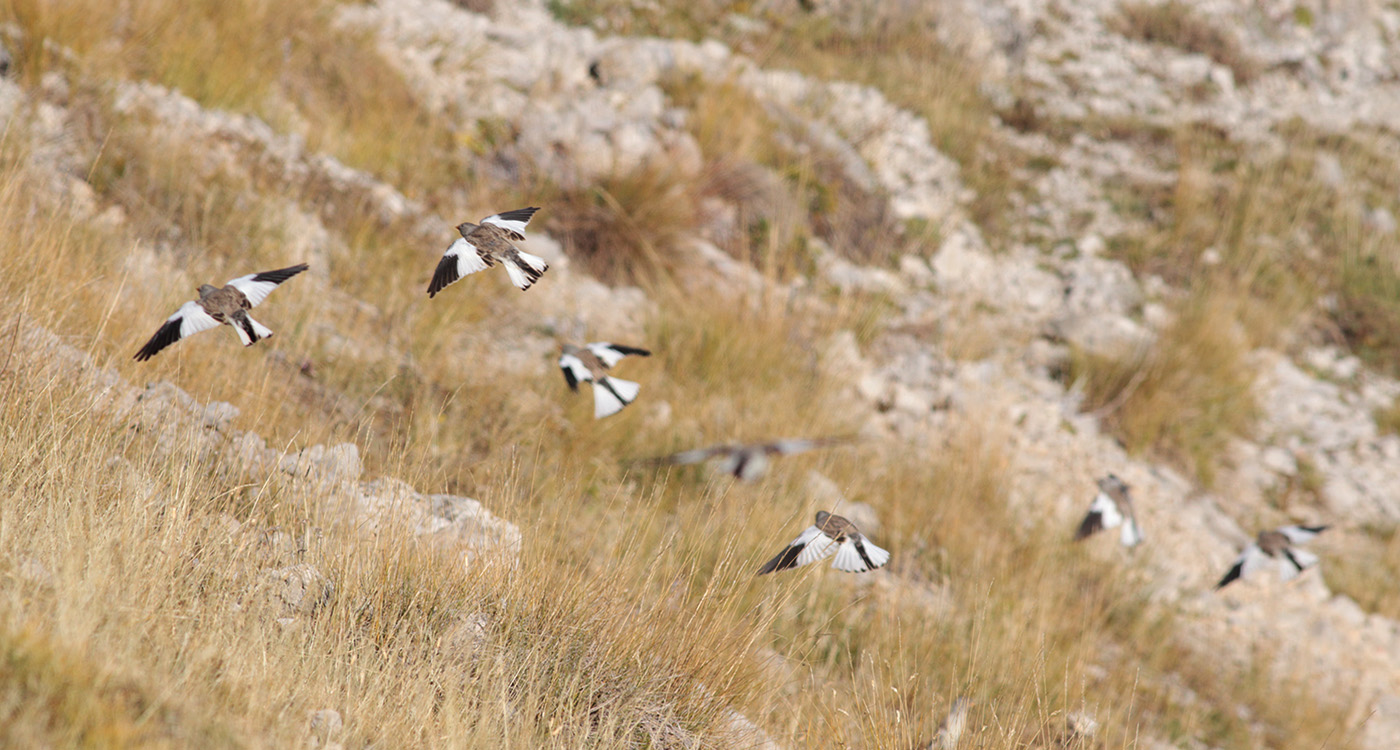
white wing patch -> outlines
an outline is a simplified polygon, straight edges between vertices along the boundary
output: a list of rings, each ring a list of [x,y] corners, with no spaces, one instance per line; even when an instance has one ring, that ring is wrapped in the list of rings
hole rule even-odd
[[[1255,544],[1250,544],[1243,552],[1237,562],[1241,566],[1240,577],[1245,578],[1269,563],[1270,557],[1260,548]],[[1282,561],[1287,564],[1286,560]]]
[[[1089,510],[1090,514],[1097,511],[1100,515],[1100,521],[1103,528],[1109,529],[1118,527],[1124,521],[1124,517],[1119,511],[1116,503],[1106,493],[1100,492],[1093,501]]]
[[[516,220],[503,219],[500,214],[494,214],[481,220],[481,224],[491,224],[519,235],[523,235],[528,222],[528,218],[524,221]]]
[[[196,333],[216,327],[221,324],[206,312],[202,306],[195,301],[188,301],[181,306],[177,312],[168,318],[168,321],[180,320],[180,338],[184,339]]]
[[[809,537],[796,559],[797,566],[803,566],[823,559],[836,552],[839,546],[835,540],[827,536],[816,527],[811,525],[793,544],[794,546],[805,537]]]
[[[790,440],[780,440],[771,444],[773,449],[780,455],[784,455],[802,452],[813,449],[817,446],[817,442],[812,440],[804,439],[794,439]]]
[[[488,264],[480,256],[477,248],[464,238],[458,238],[452,243],[444,254],[445,257],[455,257],[457,261],[457,270],[460,277],[472,274],[489,268]]]
[[[1122,545],[1129,547],[1135,546],[1143,541],[1143,537],[1138,525],[1134,519],[1130,518],[1126,520],[1120,533],[1120,541]]]
[[[250,274],[230,280],[227,284],[233,286],[245,295],[252,306],[258,306],[279,284],[272,281],[253,281],[258,274]]]
[[[867,567],[861,557],[853,541],[849,540],[840,544],[833,562],[833,567],[844,572],[856,573],[866,571]]]
[[[1315,565],[1319,562],[1319,558],[1312,553],[1304,550],[1294,548],[1290,550],[1293,558],[1301,568],[1306,569]],[[1281,570],[1284,580],[1290,580],[1301,571],[1285,556],[1281,561]]]
[[[622,359],[626,356],[622,353],[612,348],[612,344],[607,342],[592,342],[584,346],[608,367],[613,367]]]
[[[1283,534],[1292,544],[1300,544],[1309,542],[1318,536],[1320,532],[1311,530],[1298,526],[1286,526],[1278,529],[1278,532]]]
[[[565,354],[560,357],[558,363],[560,367],[568,370],[572,375],[576,382],[587,382],[593,379],[592,374],[581,360],[573,354]]]

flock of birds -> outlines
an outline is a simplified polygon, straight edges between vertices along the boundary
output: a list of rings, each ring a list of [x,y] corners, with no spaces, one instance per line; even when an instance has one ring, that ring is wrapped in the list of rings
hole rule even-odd
[[[222,287],[200,285],[198,299],[185,302],[136,353],[135,360],[145,361],[167,347],[198,332],[229,324],[246,347],[274,334],[248,314],[278,286],[309,268],[305,264],[233,278]],[[427,291],[430,298],[462,278],[501,263],[515,287],[526,291],[550,268],[543,258],[524,252],[511,243],[525,240],[524,230],[538,208],[530,207],[487,216],[477,224],[465,222],[455,227],[461,236],[452,242],[437,265]],[[758,575],[804,566],[834,556],[833,568],[858,573],[880,568],[890,560],[890,553],[871,542],[849,519],[821,510],[812,524],[758,570]],[[595,420],[616,414],[636,399],[641,389],[638,383],[614,377],[608,372],[626,356],[650,356],[646,349],[607,342],[594,342],[580,346],[564,343],[558,363],[569,388],[575,392],[584,381],[593,385]],[[648,464],[695,464],[718,459],[717,470],[748,482],[763,476],[771,458],[834,445],[851,439],[839,438],[787,439],[755,444],[730,444],[685,451],[644,461]],[[1273,563],[1287,581],[1318,562],[1317,556],[1299,548],[1328,527],[1295,525],[1260,532],[1255,542],[1248,545],[1218,584],[1216,590]],[[1120,528],[1120,542],[1131,549],[1145,539],[1135,517],[1129,486],[1112,473],[1097,482],[1099,490],[1074,537],[1078,541],[1104,529]]]

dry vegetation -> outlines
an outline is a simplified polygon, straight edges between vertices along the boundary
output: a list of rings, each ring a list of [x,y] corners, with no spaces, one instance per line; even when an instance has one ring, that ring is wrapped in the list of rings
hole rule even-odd
[[[1185,467],[1209,487],[1229,443],[1234,437],[1247,437],[1256,412],[1252,391],[1253,374],[1248,363],[1248,336],[1239,324],[1239,295],[1220,291],[1203,291],[1182,303],[1175,318],[1151,347],[1122,359],[1107,359],[1076,351],[1070,364],[1069,380],[1085,388],[1085,409],[1095,413],[1133,452],[1147,451]]]
[[[854,447],[785,461],[759,486],[738,486],[686,472],[636,475],[617,460],[709,440],[849,432],[844,415],[814,408],[847,385],[820,372],[809,353],[826,336],[869,314],[858,308],[796,317],[781,306],[662,294],[645,330],[655,357],[632,368],[649,401],[676,406],[671,425],[649,422],[645,404],[600,423],[548,372],[515,380],[508,396],[485,361],[493,343],[470,328],[528,312],[529,300],[490,280],[427,305],[421,289],[435,253],[398,228],[364,218],[333,225],[326,270],[295,282],[329,295],[279,293],[265,318],[278,337],[241,351],[216,330],[141,365],[129,355],[194,284],[284,261],[282,204],[355,215],[345,198],[262,184],[247,175],[183,168],[199,160],[77,92],[91,126],[91,182],[100,199],[124,207],[129,221],[114,233],[72,219],[22,165],[29,147],[18,128],[0,140],[0,291],[6,332],[39,323],[137,384],[169,378],[202,401],[227,400],[243,410],[238,423],[281,448],[352,439],[362,447],[369,476],[398,476],[426,491],[471,494],[524,531],[520,560],[466,566],[452,551],[394,536],[372,540],[272,482],[236,482],[188,449],[167,453],[100,410],[41,359],[0,355],[0,745],[287,746],[307,740],[306,712],[331,706],[346,716],[345,744],[477,747],[681,747],[719,731],[733,706],[791,747],[905,747],[929,738],[956,695],[974,699],[974,748],[1017,748],[1062,738],[1066,712],[1089,707],[1104,725],[1098,747],[1133,747],[1141,727],[1226,747],[1346,746],[1337,710],[1249,672],[1227,675],[1181,646],[1171,614],[1149,604],[1136,574],[1064,543],[1068,533],[1012,518],[1004,497],[1009,461],[997,436],[963,424],[936,453]],[[310,143],[388,179],[431,205],[457,206],[442,171],[457,147],[412,104],[398,79],[354,76],[373,53],[363,41],[329,29],[326,4],[145,2],[119,23],[110,3],[65,3],[12,0],[2,8],[27,32],[19,67],[27,88],[55,66],[92,80],[111,75],[156,79],[209,104],[262,115],[279,128],[303,127]],[[1085,365],[1090,388],[1128,438],[1205,468],[1214,435],[1181,434],[1161,414],[1191,403],[1208,429],[1246,430],[1248,411],[1231,299],[1212,291],[1181,306],[1177,324],[1142,362]],[[801,269],[792,255],[804,235],[835,238],[864,216],[837,216],[822,196],[836,186],[819,160],[797,162],[769,140],[755,104],[699,90],[696,130],[709,160],[704,189],[735,194],[752,165],[779,172],[784,188],[772,217],[747,217],[735,248],[781,276]],[[774,58],[877,84],[929,115],[942,144],[966,164],[989,164],[986,112],[963,70],[893,29],[862,39],[794,32],[811,46],[773,48]],[[660,286],[669,244],[693,223],[694,199],[658,172],[547,194],[575,248],[608,247],[627,254],[627,272],[609,257],[589,265],[605,276]],[[880,511],[879,542],[898,553],[889,573],[857,579],[822,568],[755,581],[751,572],[817,511],[801,487],[813,467]],[[336,586],[328,606],[286,627],[246,602],[262,570],[302,562],[317,566]],[[724,106],[741,108],[752,137],[732,156],[709,146]],[[315,525],[321,540],[298,555],[257,544],[261,529],[300,533]],[[347,356],[321,328],[333,310],[337,335],[407,353]],[[233,56],[188,62],[214,38],[248,40]],[[157,484],[148,499],[130,474],[103,471],[119,456]],[[461,646],[462,623],[478,613],[489,623],[476,647]],[[38,40],[48,37],[78,52],[81,65],[55,58]],[[986,195],[1006,173],[969,168]],[[128,278],[145,272],[159,279],[137,294]],[[1211,365],[1194,378],[1185,361]]]
[[[1162,44],[1201,54],[1230,69],[1237,85],[1248,85],[1261,73],[1262,65],[1245,52],[1232,31],[1221,27],[1220,23],[1200,16],[1191,4],[1177,0],[1168,0],[1164,2],[1126,2],[1120,8],[1120,12],[1111,25],[1119,34],[1152,43]]]

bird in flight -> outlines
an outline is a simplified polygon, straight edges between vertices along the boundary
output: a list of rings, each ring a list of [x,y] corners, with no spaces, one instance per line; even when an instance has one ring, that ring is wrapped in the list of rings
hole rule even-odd
[[[139,361],[146,361],[163,349],[196,333],[225,324],[233,328],[246,347],[261,339],[272,336],[273,332],[249,316],[248,311],[262,302],[277,286],[308,268],[308,264],[302,263],[291,267],[242,276],[231,280],[222,288],[205,283],[198,288],[199,299],[184,303],[158,330],[136,354],[134,358]]]
[[[1075,535],[1075,541],[1081,540],[1103,529],[1113,529],[1121,526],[1120,539],[1121,544],[1127,547],[1135,546],[1143,541],[1143,535],[1136,521],[1129,486],[1114,474],[1110,474],[1105,477],[1097,480],[1099,490]]]
[[[1311,541],[1329,526],[1312,527],[1292,525],[1273,530],[1260,531],[1257,540],[1246,547],[1230,569],[1216,586],[1217,591],[1238,579],[1245,577],[1271,562],[1276,563],[1281,580],[1290,581],[1305,569],[1318,563],[1319,557],[1295,546]]]
[[[890,554],[864,537],[853,523],[843,517],[820,510],[816,515],[814,525],[808,527],[781,552],[762,566],[756,575],[762,575],[805,565],[824,559],[834,554],[833,567],[841,571],[858,573],[880,568],[888,562]]]
[[[529,207],[486,216],[479,224],[464,222],[456,227],[461,236],[452,242],[437,266],[427,291],[430,298],[446,287],[463,277],[491,267],[498,261],[504,266],[513,284],[521,290],[529,289],[549,267],[544,259],[519,250],[510,241],[524,241],[524,229],[539,207]]]
[[[718,470],[744,481],[751,481],[761,478],[766,472],[772,456],[789,455],[851,441],[850,437],[830,437],[809,439],[782,439],[765,443],[749,444],[727,444],[685,451],[667,456],[643,460],[648,464],[694,464],[719,458]]]
[[[650,356],[649,350],[606,342],[593,342],[581,347],[570,344],[564,344],[558,363],[569,388],[576,392],[580,382],[592,382],[594,391],[595,419],[600,419],[617,413],[637,397],[639,390],[638,383],[608,376],[607,371],[627,355]]]

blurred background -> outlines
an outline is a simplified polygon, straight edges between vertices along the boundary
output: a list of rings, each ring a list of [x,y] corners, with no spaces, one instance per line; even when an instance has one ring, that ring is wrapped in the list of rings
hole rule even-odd
[[[1392,748],[1400,734],[1400,435],[1399,382],[1400,6],[1363,0],[990,2],[505,0],[0,0],[0,740],[29,747],[1090,748]],[[245,350],[221,327],[136,363],[131,356],[200,285],[302,262],[312,268],[279,288],[255,313],[277,335]],[[523,294],[494,268],[427,297],[427,285],[459,222],[539,205],[521,247],[551,264]],[[753,577],[821,509],[845,515],[893,555],[886,569],[854,576],[822,565]],[[561,344],[608,340],[653,351],[613,370],[642,387],[634,405],[601,421],[556,371]],[[634,460],[726,442],[842,435],[859,441],[776,460],[764,479],[745,484],[703,467],[645,468]],[[1291,583],[1265,571],[1216,594],[1213,587],[1257,531],[1289,523],[1332,526],[1311,548],[1323,562]],[[1128,551],[1112,532],[1072,541],[1101,477],[1112,472],[1130,485],[1146,542]]]

